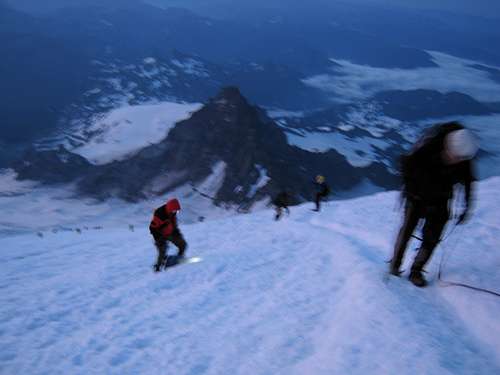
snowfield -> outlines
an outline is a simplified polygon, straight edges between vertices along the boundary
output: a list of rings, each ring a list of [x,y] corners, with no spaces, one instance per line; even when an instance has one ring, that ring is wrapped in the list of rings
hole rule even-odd
[[[166,138],[169,132],[177,122],[189,118],[193,112],[201,108],[201,104],[183,104],[168,102],[164,102],[156,104],[146,104],[120,107],[109,112],[90,126],[84,129],[85,136],[82,138],[90,138],[87,142],[71,151],[79,154],[95,164],[105,164],[117,160],[122,160],[150,144],[156,144]]]
[[[498,196],[500,177],[480,182],[474,216],[469,223],[454,230],[437,250],[427,270],[430,286],[419,290],[405,279],[384,276],[400,217],[397,192],[388,192],[351,200],[329,202],[320,213],[311,212],[312,203],[292,208],[290,216],[275,223],[271,210],[180,225],[189,244],[188,255],[204,258],[201,263],[182,265],[155,275],[151,269],[156,253],[147,230],[149,215],[134,218],[144,224],[133,232],[123,226],[77,232],[48,232],[40,239],[34,233],[0,237],[0,374],[214,374],[500,374],[500,298],[458,287],[443,287],[436,279],[436,271],[442,255],[446,255],[443,278],[500,291],[500,255],[499,248],[500,222]],[[81,225],[97,226],[100,219],[86,216]],[[407,253],[405,268],[414,256],[414,242]],[[32,212],[25,220],[44,220]]]

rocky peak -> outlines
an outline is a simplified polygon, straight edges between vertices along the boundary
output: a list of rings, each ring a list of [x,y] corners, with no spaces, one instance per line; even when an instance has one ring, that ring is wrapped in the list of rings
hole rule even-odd
[[[252,108],[245,98],[241,94],[237,87],[226,87],[221,90],[218,95],[217,95],[208,102],[207,108],[211,110],[215,110],[218,112],[228,114],[235,114],[238,112],[248,112],[252,110]]]
[[[394,186],[394,176],[388,175],[386,169],[376,163],[368,168],[356,168],[349,164],[343,156],[333,151],[326,153],[312,153],[290,146],[282,129],[270,119],[262,115],[262,111],[257,107],[250,105],[237,88],[230,87],[223,90],[189,118],[176,124],[163,141],[147,147],[128,159],[99,166],[90,165],[86,160],[63,149],[31,155],[25,159],[26,163],[15,168],[23,178],[56,182],[77,181],[81,193],[101,198],[116,196],[129,200],[139,200],[151,195],[164,194],[181,186],[204,186],[210,179],[217,187],[203,193],[210,195],[216,203],[229,203],[244,207],[271,196],[286,188],[293,192],[297,202],[309,199],[311,192],[311,178],[318,173],[335,176],[332,189],[348,190],[367,178],[379,186]]]
[[[213,100],[217,102],[217,101],[222,100],[226,100],[234,104],[243,103],[247,103],[246,99],[243,97],[238,87],[233,86],[229,86],[221,89],[221,91],[217,94]]]

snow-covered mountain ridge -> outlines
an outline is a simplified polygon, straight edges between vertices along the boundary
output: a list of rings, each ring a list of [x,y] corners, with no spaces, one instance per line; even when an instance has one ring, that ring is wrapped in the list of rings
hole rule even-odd
[[[293,203],[310,199],[312,179],[316,174],[335,174],[330,183],[336,192],[347,192],[360,185],[367,185],[371,191],[396,187],[397,179],[382,163],[375,161],[365,166],[352,166],[344,156],[333,150],[319,154],[295,147],[289,144],[283,130],[266,115],[260,108],[249,103],[236,87],[227,87],[200,108],[195,105],[165,103],[157,106],[140,106],[114,111],[97,123],[95,133],[89,131],[89,140],[70,151],[60,146],[59,150],[34,150],[26,154],[24,159],[13,165],[19,179],[40,181],[47,184],[66,182],[75,183],[80,194],[105,199],[115,197],[135,201],[163,194],[184,185],[200,185],[213,174],[217,174],[221,184],[209,194],[216,203],[227,203],[248,208],[255,203],[273,196],[285,188],[294,194]],[[162,113],[163,106],[169,111],[176,109],[178,114]],[[182,115],[189,117],[172,125],[176,118],[180,120]],[[90,158],[93,164],[80,155]],[[198,108],[191,113],[187,111]]]

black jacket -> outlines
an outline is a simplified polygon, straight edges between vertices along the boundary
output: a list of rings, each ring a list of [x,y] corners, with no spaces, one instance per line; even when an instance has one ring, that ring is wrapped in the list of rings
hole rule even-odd
[[[330,189],[326,182],[319,183],[314,181],[313,183],[314,183],[316,194],[318,194],[321,196],[325,197],[329,195],[330,193]]]
[[[444,143],[446,135],[455,130],[464,129],[459,123],[446,123],[434,127],[428,132],[417,142],[409,153],[401,158],[401,165],[404,187],[404,195],[407,199],[420,201],[427,205],[435,205],[446,204],[453,194],[453,186],[457,183],[462,183],[465,187],[465,196],[467,204],[470,203],[472,183],[475,179],[473,173],[473,169],[472,162],[468,160],[450,165],[445,164],[443,160]]]
[[[290,202],[290,195],[286,192],[280,192],[274,199],[272,202],[272,204],[278,207],[288,207]]]

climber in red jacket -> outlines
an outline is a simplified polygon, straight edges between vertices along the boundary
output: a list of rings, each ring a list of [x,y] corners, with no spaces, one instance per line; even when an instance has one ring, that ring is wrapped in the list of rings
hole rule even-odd
[[[180,204],[177,199],[171,199],[164,205],[156,209],[149,227],[150,231],[154,238],[155,244],[158,251],[158,256],[157,261],[154,267],[154,271],[156,272],[160,271],[161,267],[164,263],[166,259],[167,241],[172,242],[178,249],[178,257],[180,258],[184,257],[187,244],[177,225],[177,212],[181,210]]]

